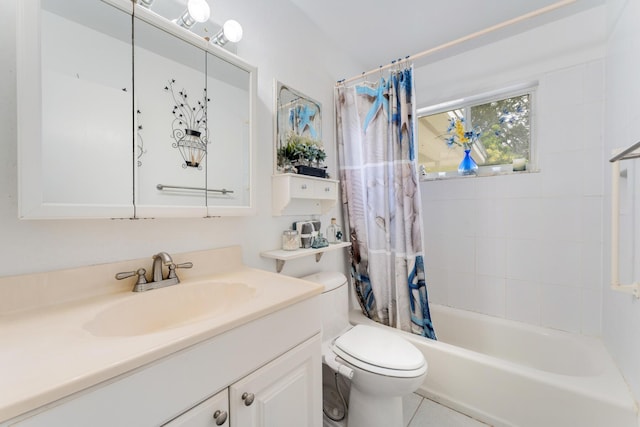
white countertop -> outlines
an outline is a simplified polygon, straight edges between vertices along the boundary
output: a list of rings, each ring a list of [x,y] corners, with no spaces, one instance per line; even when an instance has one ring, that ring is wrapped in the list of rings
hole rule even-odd
[[[232,271],[189,278],[176,286],[189,286],[190,282],[209,280],[213,282],[245,283],[255,288],[255,296],[245,303],[231,308],[222,314],[152,333],[132,336],[94,336],[84,326],[106,308],[128,299],[140,297],[143,293],[134,293],[127,289],[112,293],[37,307],[15,312],[0,313],[0,423],[7,420],[131,370],[276,311],[321,293],[322,287],[316,284],[277,274],[236,265]],[[163,292],[159,289],[146,292]]]

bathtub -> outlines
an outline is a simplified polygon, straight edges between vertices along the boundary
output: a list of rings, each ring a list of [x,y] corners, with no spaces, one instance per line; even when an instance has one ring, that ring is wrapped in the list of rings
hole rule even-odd
[[[401,331],[397,331],[422,351],[428,363],[428,375],[417,393],[494,426],[557,427],[638,427],[635,403],[626,384],[610,356],[599,339],[554,330],[433,304],[430,307],[438,341],[434,341]],[[369,320],[358,310],[351,310],[350,322],[354,324],[370,324],[383,328],[389,328]]]

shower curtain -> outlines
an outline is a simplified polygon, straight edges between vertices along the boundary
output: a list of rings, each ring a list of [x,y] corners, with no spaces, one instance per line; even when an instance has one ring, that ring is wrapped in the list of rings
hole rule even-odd
[[[374,320],[387,325],[434,339],[435,335],[429,312],[423,259],[421,201],[418,185],[412,104],[413,95],[413,67],[393,70],[374,83],[363,82],[349,87],[342,85],[336,86],[336,120],[340,176],[343,199],[351,243],[351,272],[357,297],[364,313]]]

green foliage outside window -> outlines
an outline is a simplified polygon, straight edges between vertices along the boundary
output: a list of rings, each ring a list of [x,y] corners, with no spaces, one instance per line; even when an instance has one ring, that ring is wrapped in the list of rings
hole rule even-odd
[[[486,161],[482,164],[489,165],[506,164],[511,163],[514,158],[530,159],[530,104],[528,95],[519,96],[471,107],[471,123],[474,128],[480,128],[482,132],[478,142],[480,146],[486,153]]]

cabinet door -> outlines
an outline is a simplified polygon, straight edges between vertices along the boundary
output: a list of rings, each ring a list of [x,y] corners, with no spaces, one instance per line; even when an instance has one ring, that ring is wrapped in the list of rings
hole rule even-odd
[[[220,392],[162,426],[169,427],[204,427],[229,426],[229,411],[228,388]]]
[[[17,44],[18,138],[20,218],[104,218],[133,216],[132,185],[132,79],[131,14],[98,0],[26,0],[18,2]]]
[[[208,98],[206,83],[206,51],[137,17],[134,21],[134,45],[136,134],[135,199],[136,217],[163,217],[186,216],[206,217],[206,152],[208,144],[207,115]]]
[[[252,160],[252,150],[251,146],[253,106],[251,94],[255,87],[255,74],[250,70],[221,57],[207,53],[207,91],[211,96],[207,111],[207,118],[210,146],[212,155],[207,155],[207,213],[212,216],[232,212],[239,215],[245,215],[255,213],[252,197]]]
[[[322,423],[321,400],[321,369],[320,336],[317,335],[251,374],[230,387],[231,427],[320,427]]]

